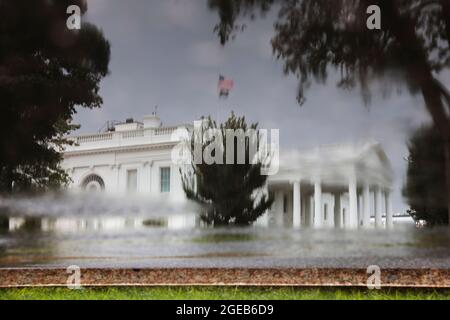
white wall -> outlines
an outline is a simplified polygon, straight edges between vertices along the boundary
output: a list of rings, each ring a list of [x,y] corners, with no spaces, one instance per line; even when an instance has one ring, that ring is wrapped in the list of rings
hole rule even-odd
[[[98,175],[103,179],[106,192],[117,193],[123,194],[127,193],[127,174],[128,170],[137,170],[137,194],[147,194],[158,195],[169,198],[176,201],[182,201],[186,199],[182,188],[181,177],[178,166],[173,164],[171,160],[171,147],[163,149],[127,152],[116,152],[98,153],[67,156],[63,163],[63,167],[67,169],[73,181],[70,187],[75,189],[80,188],[85,178],[92,174]],[[170,192],[166,194],[160,192],[160,167],[170,167]]]

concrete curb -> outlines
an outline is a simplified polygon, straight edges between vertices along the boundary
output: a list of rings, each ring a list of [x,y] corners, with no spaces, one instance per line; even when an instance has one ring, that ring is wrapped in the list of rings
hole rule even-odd
[[[366,287],[369,275],[365,269],[343,268],[209,268],[154,268],[132,269],[97,268],[81,268],[81,286],[205,286],[209,285],[222,286],[268,286],[341,287]],[[450,288],[450,269],[394,269],[381,269],[381,287]],[[66,286],[69,275],[66,269],[58,268],[5,268],[0,270],[0,288],[33,287]]]

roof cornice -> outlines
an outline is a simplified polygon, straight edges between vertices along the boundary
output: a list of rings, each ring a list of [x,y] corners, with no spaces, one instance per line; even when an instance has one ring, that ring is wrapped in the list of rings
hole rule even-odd
[[[134,151],[159,150],[158,149],[172,148],[179,142],[164,142],[166,143],[149,144],[145,144],[125,146],[113,147],[101,148],[82,150],[78,150],[63,152],[63,157],[70,157],[84,155],[102,154],[109,153],[118,153]]]

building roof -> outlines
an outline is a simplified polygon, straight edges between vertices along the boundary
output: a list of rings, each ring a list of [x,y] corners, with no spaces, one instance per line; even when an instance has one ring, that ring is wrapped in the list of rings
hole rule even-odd
[[[319,179],[330,184],[343,184],[347,183],[350,176],[354,174],[359,182],[366,181],[373,184],[378,184],[388,187],[392,184],[393,171],[390,162],[379,142],[372,141],[358,144],[351,144],[331,145],[302,150],[291,150],[280,153],[280,167],[279,172],[275,177],[271,177],[270,180],[275,181],[282,179],[301,179],[312,180]]]

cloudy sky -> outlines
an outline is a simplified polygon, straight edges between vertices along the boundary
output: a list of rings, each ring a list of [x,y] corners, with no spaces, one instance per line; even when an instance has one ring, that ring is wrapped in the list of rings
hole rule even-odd
[[[399,190],[405,179],[407,149],[405,143],[412,130],[429,119],[421,96],[413,97],[404,90],[395,90],[385,99],[381,93],[382,89],[375,89],[370,107],[364,106],[359,90],[347,91],[337,89],[332,74],[327,85],[313,85],[307,93],[307,103],[300,108],[296,101],[297,79],[283,75],[281,62],[273,57],[270,44],[276,12],[272,12],[264,19],[258,19],[250,23],[245,31],[225,47],[221,47],[213,29],[218,20],[217,13],[209,11],[206,0],[90,0],[87,19],[103,29],[112,46],[111,74],[103,80],[101,88],[104,104],[100,110],[80,110],[75,120],[82,125],[80,132],[96,132],[108,120],[123,120],[129,117],[140,119],[158,106],[158,113],[166,125],[190,122],[204,115],[218,115],[222,121],[233,109],[238,115],[244,115],[252,122],[259,122],[262,128],[280,128],[280,144],[284,149],[312,147],[321,144],[350,143],[372,139],[381,142],[393,165],[396,175],[395,210],[400,211],[405,209]],[[216,87],[219,73],[235,79],[235,87],[228,100],[219,100]],[[450,83],[450,74],[444,74],[445,83]]]

